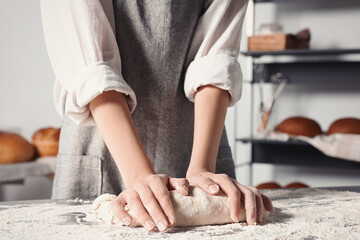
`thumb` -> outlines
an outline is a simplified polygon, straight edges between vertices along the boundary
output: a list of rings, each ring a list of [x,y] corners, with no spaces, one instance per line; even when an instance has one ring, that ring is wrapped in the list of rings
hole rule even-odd
[[[174,189],[179,193],[184,196],[188,195],[189,189],[189,183],[187,179],[183,178],[169,178],[169,189]]]

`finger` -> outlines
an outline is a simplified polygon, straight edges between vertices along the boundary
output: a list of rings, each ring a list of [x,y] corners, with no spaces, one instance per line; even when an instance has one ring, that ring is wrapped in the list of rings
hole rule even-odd
[[[244,201],[244,206],[246,213],[246,219],[248,224],[251,225],[255,225],[256,223],[256,202],[255,195],[253,192],[243,185],[242,185],[236,181],[234,181],[234,182],[240,190],[241,192],[241,196],[243,197]]]
[[[127,195],[127,202],[130,208],[134,213],[137,217],[141,225],[143,225],[146,229],[150,231],[154,229],[155,227],[155,225],[151,217],[143,205],[141,201],[141,199],[138,193],[137,192],[133,192]]]
[[[220,187],[223,192],[228,196],[229,200],[230,211],[231,217],[234,222],[239,222],[240,211],[241,205],[241,195],[240,191],[236,185],[234,183],[232,179],[225,174],[218,174],[214,180]]]
[[[163,174],[157,174],[159,175],[155,175],[152,177],[156,177],[160,178],[160,179],[163,183],[163,184],[167,186],[169,182],[169,177],[167,175]]]
[[[143,203],[143,204],[150,215],[153,219],[157,226],[160,231],[165,231],[168,227],[169,225],[168,220],[166,216],[163,211],[163,210],[155,196],[153,192],[149,187],[145,187],[144,190],[140,191],[140,196]]]
[[[261,194],[265,208],[267,211],[274,212],[274,208],[272,203],[270,199],[270,197],[269,199],[266,195],[262,194]]]
[[[260,192],[255,187],[249,186],[248,188],[255,194],[256,206],[256,221],[260,223],[261,221],[262,223],[263,209],[263,200]]]
[[[191,181],[192,185],[198,186],[206,192],[212,195],[214,195],[218,194],[220,189],[218,185],[211,179],[208,177],[201,174],[194,175],[196,176],[191,177]]]
[[[119,196],[112,201],[111,206],[113,212],[115,216],[119,221],[125,225],[130,225],[131,223],[131,217],[124,209],[124,208],[126,204],[125,200],[124,200],[122,195],[120,194]]]
[[[166,186],[160,178],[155,176],[152,180],[150,185],[149,186],[160,206],[168,221],[163,222],[162,224],[165,225],[165,231],[168,226],[168,223],[172,224],[171,225],[175,223],[175,212],[170,197],[169,192]]]
[[[185,196],[188,195],[189,189],[189,183],[187,179],[183,178],[169,178],[169,189],[174,189],[179,193]]]

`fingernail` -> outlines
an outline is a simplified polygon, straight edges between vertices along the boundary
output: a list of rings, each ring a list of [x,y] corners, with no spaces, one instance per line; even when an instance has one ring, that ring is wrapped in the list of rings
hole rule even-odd
[[[182,185],[181,190],[186,196],[188,193],[188,189],[184,186],[183,187]]]
[[[275,209],[271,203],[270,207],[271,205],[271,212],[274,212],[275,210]]]
[[[253,225],[256,225],[257,224],[255,216],[253,217],[251,218],[253,219],[251,219],[253,223]]]
[[[127,213],[130,209],[128,205],[125,205],[124,209]]]
[[[168,216],[168,217],[170,224],[174,224],[174,222],[175,220],[173,216]]]
[[[147,221],[145,224],[146,229],[151,230],[155,227],[153,222],[151,221]]]
[[[164,231],[166,228],[166,224],[162,221],[160,222],[159,222],[157,226],[160,231]]]
[[[218,186],[216,185],[210,185],[208,188],[208,190],[212,193],[216,193],[218,190]]]
[[[129,225],[131,222],[130,218],[126,217],[124,217],[123,220],[123,222],[125,225]]]
[[[239,222],[239,218],[238,215],[234,214],[231,214],[231,217],[234,222]]]

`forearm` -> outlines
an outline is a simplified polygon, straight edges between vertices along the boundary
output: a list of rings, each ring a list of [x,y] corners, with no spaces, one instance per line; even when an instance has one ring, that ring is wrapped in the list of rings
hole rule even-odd
[[[136,179],[154,173],[154,171],[150,161],[147,156],[135,127],[124,94],[114,91],[108,91],[103,93],[90,102],[89,107],[94,119],[111,154],[115,161],[125,183],[126,187],[130,186]]]
[[[228,91],[223,90],[214,86],[209,85],[199,88],[195,96],[195,107],[194,132],[194,136],[192,152],[190,163],[187,174],[187,176],[191,176],[193,174],[200,171],[208,171],[215,172],[216,161],[220,142],[225,120],[227,108],[230,98]]]

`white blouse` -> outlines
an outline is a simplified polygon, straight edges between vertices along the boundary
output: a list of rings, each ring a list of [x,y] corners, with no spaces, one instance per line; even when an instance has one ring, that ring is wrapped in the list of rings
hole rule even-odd
[[[88,108],[88,103],[104,91],[113,90],[123,93],[127,96],[127,101],[131,114],[137,105],[136,94],[123,77],[121,72],[121,59],[115,36],[115,24],[113,4],[112,0],[40,0],[44,37],[50,61],[56,76],[53,94],[56,108],[62,117],[66,113],[77,125],[96,125]],[[242,25],[246,11],[248,0],[206,0],[204,13],[199,20],[190,47],[185,64],[186,70],[184,89],[185,95],[190,101],[194,102],[195,93],[200,86],[207,85],[212,85],[228,91],[232,97],[228,106],[232,106],[241,98],[242,86],[242,74],[240,65],[237,59],[239,52]]]

